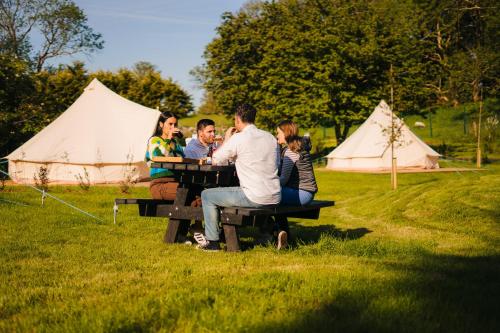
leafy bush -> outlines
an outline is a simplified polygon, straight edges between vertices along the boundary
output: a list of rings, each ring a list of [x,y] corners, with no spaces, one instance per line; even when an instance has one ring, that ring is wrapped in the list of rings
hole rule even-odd
[[[46,166],[41,166],[38,171],[38,174],[34,174],[34,179],[35,185],[37,188],[46,192],[48,191],[49,178],[48,177],[48,167]]]
[[[82,190],[87,191],[90,189],[90,181],[88,172],[84,166],[83,171],[84,169],[84,175],[78,174],[74,177],[77,179],[79,185]]]

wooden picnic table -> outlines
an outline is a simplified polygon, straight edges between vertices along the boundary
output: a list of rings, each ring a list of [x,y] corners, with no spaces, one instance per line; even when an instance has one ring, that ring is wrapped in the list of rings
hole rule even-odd
[[[184,236],[187,234],[191,220],[203,220],[203,212],[201,207],[191,207],[191,203],[196,197],[201,195],[201,191],[207,188],[220,187],[238,186],[239,183],[234,165],[219,166],[213,165],[203,165],[188,163],[160,162],[154,162],[151,167],[168,169],[173,172],[173,176],[179,184],[175,199],[171,205],[167,205],[157,213],[157,216],[167,215],[169,221],[164,238],[165,243],[174,243],[177,239],[179,235]]]
[[[207,188],[220,187],[239,186],[239,182],[234,165],[221,166],[215,165],[201,165],[188,163],[170,162],[153,162],[151,168],[164,168],[173,172],[173,176],[179,183],[174,201],[148,199],[115,199],[115,204],[138,204],[140,216],[168,217],[169,221],[164,237],[164,243],[174,243],[179,240],[179,236],[186,236],[190,225],[191,220],[204,220],[202,207],[191,207],[191,203],[200,195],[202,190]],[[229,207],[221,208],[221,221],[228,251],[240,251],[237,228],[247,225],[254,225],[266,222],[269,217],[279,215],[287,217],[295,217],[309,219],[318,219],[320,209],[326,207],[335,205],[333,201],[313,201],[309,206],[269,206],[261,208]]]

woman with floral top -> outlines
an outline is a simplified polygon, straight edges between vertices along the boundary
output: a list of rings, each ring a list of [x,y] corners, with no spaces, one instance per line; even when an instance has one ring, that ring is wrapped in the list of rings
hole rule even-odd
[[[151,167],[152,157],[171,156],[184,156],[183,150],[178,141],[182,134],[177,126],[177,116],[170,112],[163,112],[159,118],[155,134],[149,140],[145,159],[149,167]],[[170,170],[161,168],[150,168],[150,174],[151,179],[150,186],[150,191],[153,199],[174,200],[176,195],[178,184],[172,176],[174,175]]]

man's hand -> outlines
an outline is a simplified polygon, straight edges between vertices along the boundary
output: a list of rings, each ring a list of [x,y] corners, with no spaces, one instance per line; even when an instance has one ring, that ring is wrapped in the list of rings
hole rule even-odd
[[[228,128],[225,134],[225,137],[224,142],[227,142],[231,136],[235,133],[236,133],[237,129],[235,127],[231,127],[229,128]]]

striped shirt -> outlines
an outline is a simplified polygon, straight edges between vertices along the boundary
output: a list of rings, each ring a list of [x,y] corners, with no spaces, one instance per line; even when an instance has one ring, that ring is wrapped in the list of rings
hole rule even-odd
[[[288,187],[307,191],[313,193],[317,193],[318,189],[309,152],[307,150],[303,150],[299,153],[294,152],[287,148],[285,149],[281,163],[280,174],[280,185],[283,187]]]
[[[154,179],[162,177],[170,177],[174,174],[170,170],[161,168],[151,168],[152,158],[160,156],[180,156],[184,157],[183,149],[178,142],[174,139],[164,139],[158,136],[154,136],[149,139],[145,159],[146,162],[150,168],[150,177]]]

